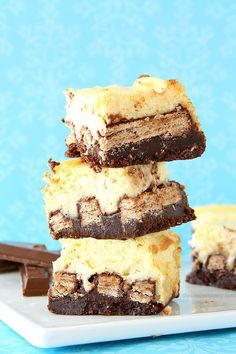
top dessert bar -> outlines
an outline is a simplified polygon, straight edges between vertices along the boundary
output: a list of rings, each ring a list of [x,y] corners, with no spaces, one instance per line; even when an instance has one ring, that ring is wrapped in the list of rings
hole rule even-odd
[[[72,157],[82,156],[86,160],[96,165],[118,167],[139,164],[146,164],[152,161],[165,161],[189,159],[196,158],[204,152],[206,143],[204,134],[202,131],[193,106],[190,100],[186,95],[184,86],[176,80],[164,80],[147,76],[142,76],[135,81],[131,87],[125,87],[113,85],[106,87],[97,87],[78,90],[72,89],[65,90],[66,100],[66,115],[63,121],[69,128],[71,132],[66,141],[68,147],[67,156]]]

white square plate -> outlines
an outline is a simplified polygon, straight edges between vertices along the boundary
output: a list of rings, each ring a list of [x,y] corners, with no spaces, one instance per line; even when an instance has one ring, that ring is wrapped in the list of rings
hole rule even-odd
[[[1,274],[0,279],[1,290],[0,293],[0,312],[1,320],[23,337],[34,346],[47,348],[106,341],[136,338],[140,337],[155,336],[221,328],[227,328],[236,326],[236,292],[210,287],[192,285],[185,283],[185,275],[190,269],[190,264],[185,261],[182,268],[181,285],[181,297],[171,302],[172,312],[171,316],[164,316],[160,315],[143,317],[121,316],[113,316],[109,317],[101,316],[67,316],[55,315],[48,312],[47,307],[47,297],[32,297],[28,298],[21,295],[21,291],[20,276],[18,272]]]

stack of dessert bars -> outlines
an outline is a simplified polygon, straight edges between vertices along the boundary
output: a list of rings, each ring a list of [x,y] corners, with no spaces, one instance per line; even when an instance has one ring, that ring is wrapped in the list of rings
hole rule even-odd
[[[78,90],[70,89],[66,91],[66,115],[63,121],[70,129],[70,134],[66,141],[68,147],[67,156],[73,158],[60,162],[50,161],[51,173],[45,173],[46,186],[44,190],[46,211],[50,231],[54,239],[59,239],[62,247],[61,255],[53,264],[53,283],[49,293],[49,310],[55,313],[73,315],[147,315],[156,314],[164,309],[171,300],[179,295],[180,261],[180,238],[169,228],[195,219],[194,211],[189,206],[183,185],[169,179],[165,161],[191,159],[199,156],[205,151],[205,137],[198,122],[193,105],[186,95],[184,86],[175,80],[163,80],[145,75],[138,78],[131,87],[112,86],[91,88]]]

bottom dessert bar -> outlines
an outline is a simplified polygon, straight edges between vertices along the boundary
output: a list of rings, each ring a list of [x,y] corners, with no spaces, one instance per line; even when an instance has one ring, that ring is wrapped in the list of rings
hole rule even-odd
[[[192,269],[191,273],[186,277],[186,281],[193,284],[201,285],[214,286],[227,289],[236,290],[236,230],[230,229],[222,225],[211,225],[204,224],[197,227],[196,231],[193,234],[191,242],[193,258]]]
[[[91,282],[93,289],[87,292],[83,288],[82,282],[78,281],[75,274],[63,273],[56,273],[54,287],[49,292],[49,310],[56,313],[68,315],[151,315],[159,313],[166,306],[155,300],[155,283],[151,281],[138,281],[128,285],[118,274],[107,274],[105,273],[95,276]],[[177,296],[177,294],[173,294],[172,298]],[[62,296],[63,291],[66,295]]]
[[[179,280],[180,254],[179,239],[177,235],[169,230],[158,233],[150,234],[133,239],[125,240],[98,240],[90,238],[76,240],[72,239],[61,239],[63,249],[61,256],[54,264],[53,286],[49,291],[49,302],[48,307],[50,311],[58,314],[75,315],[151,315],[159,313],[174,298],[179,296]]]

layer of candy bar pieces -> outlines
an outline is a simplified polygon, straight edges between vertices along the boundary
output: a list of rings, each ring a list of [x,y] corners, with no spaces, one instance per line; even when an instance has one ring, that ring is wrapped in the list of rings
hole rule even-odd
[[[190,159],[200,156],[205,151],[205,137],[202,131],[193,106],[186,94],[184,86],[176,80],[164,80],[146,75],[137,79],[131,87],[112,86],[104,87],[97,87],[79,90],[69,89],[65,91],[67,101],[66,110],[66,115],[63,121],[72,131],[66,141],[68,148],[67,156],[72,157],[82,156],[96,165],[117,167],[163,161]]]
[[[158,313],[174,298],[179,296],[179,283],[180,249],[178,236],[171,231],[164,231],[159,233],[150,234],[133,239],[123,240],[100,240],[92,238],[74,239],[61,239],[62,251],[61,255],[53,265],[54,279],[53,285],[49,292],[49,310],[55,313],[73,315],[149,315]]]
[[[187,281],[194,284],[205,285],[210,285],[233,290],[236,290],[236,206],[222,206],[212,206],[200,207],[195,209],[197,217],[196,222],[193,222],[193,233],[191,243],[193,258],[192,271],[187,277]]]
[[[183,186],[176,182],[168,180],[168,173],[164,163],[157,163],[145,165],[136,165],[123,168],[113,168],[103,167],[100,172],[96,172],[88,165],[79,158],[55,163],[51,163],[54,173],[46,173],[45,178],[47,185],[44,190],[45,198],[45,204],[50,231],[54,238],[75,238],[88,237],[114,239],[125,239],[140,236],[148,233],[160,231],[194,219],[194,212],[189,206]]]

